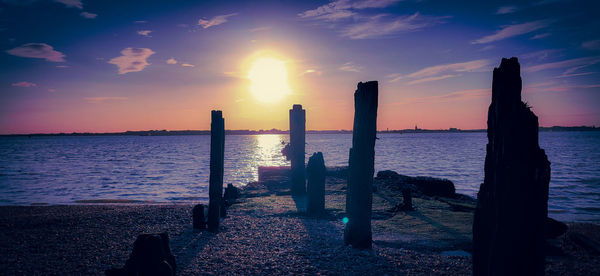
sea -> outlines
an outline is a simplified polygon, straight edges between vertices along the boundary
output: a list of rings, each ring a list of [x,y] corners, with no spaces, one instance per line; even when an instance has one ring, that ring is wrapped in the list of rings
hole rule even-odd
[[[35,205],[78,204],[82,202],[129,202],[162,203],[200,202],[208,200],[210,135],[182,135],[178,136],[66,136],[0,137],[0,205]],[[484,177],[485,148],[487,143],[486,133],[379,133],[376,145],[375,171],[392,170],[408,176],[428,176],[450,179],[455,185],[457,192],[475,197]],[[570,132],[540,132],[539,140],[551,163],[551,177],[549,197],[549,216],[563,221],[600,222],[600,132]],[[227,135],[225,141],[225,169],[224,182],[240,187],[258,179],[257,168],[261,166],[284,166],[289,164],[280,152],[289,139],[288,135],[267,134],[263,135]],[[313,152],[323,152],[326,166],[347,166],[349,150],[352,138],[352,134],[306,134],[306,161]]]

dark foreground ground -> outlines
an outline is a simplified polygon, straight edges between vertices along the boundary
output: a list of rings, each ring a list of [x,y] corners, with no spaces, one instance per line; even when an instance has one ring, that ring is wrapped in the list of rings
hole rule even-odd
[[[178,275],[245,274],[293,274],[430,275],[434,274],[457,275],[471,275],[470,248],[472,213],[461,208],[459,212],[449,204],[432,198],[414,198],[415,212],[388,212],[396,198],[380,190],[374,195],[373,251],[355,250],[343,244],[343,210],[345,195],[343,178],[328,176],[326,204],[328,214],[318,219],[305,217],[302,213],[303,198],[293,198],[274,181],[254,184],[254,189],[247,192],[246,197],[229,209],[227,218],[222,221],[220,233],[194,232],[191,226],[191,204],[167,205],[82,205],[60,206],[0,207],[0,275],[27,274],[103,274],[105,269],[123,266],[139,233],[168,231],[171,240],[171,248],[176,258]],[[562,249],[562,256],[547,256],[547,275],[600,275],[600,256],[572,241],[572,234],[581,235],[599,242],[600,227],[592,224],[571,224],[570,231],[551,242]]]

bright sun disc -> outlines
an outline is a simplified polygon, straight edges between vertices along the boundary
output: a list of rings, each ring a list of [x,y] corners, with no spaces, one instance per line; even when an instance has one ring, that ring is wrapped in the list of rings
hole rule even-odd
[[[288,83],[287,70],[284,61],[275,58],[267,57],[257,59],[252,63],[248,72],[248,78],[251,82],[250,87],[250,92],[260,101],[269,103],[278,101],[292,92]]]

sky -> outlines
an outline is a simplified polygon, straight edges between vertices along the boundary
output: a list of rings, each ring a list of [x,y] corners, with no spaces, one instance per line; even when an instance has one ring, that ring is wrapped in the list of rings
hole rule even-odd
[[[501,57],[519,57],[523,82],[522,96],[539,118],[541,126],[600,126],[600,2],[567,0],[501,1],[392,0],[281,1],[186,1],[0,0],[0,134],[95,132],[117,132],[129,130],[204,130],[210,128],[210,109],[222,109],[227,129],[288,129],[288,110],[295,104],[302,104],[307,113],[307,130],[351,129],[354,111],[353,94],[359,81],[379,80],[378,130],[420,127],[427,129],[486,129],[487,109],[491,100],[492,69],[500,64]]]

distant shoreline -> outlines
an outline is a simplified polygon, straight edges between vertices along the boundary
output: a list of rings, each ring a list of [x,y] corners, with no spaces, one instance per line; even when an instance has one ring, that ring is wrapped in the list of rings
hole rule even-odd
[[[145,130],[143,131],[132,131],[118,132],[96,133],[83,132],[63,133],[46,133],[24,134],[1,134],[0,137],[47,136],[169,136],[192,135],[210,135],[210,130]],[[486,129],[478,129],[464,130],[456,128],[444,129],[420,129],[417,128],[413,129],[391,130],[377,131],[379,133],[464,133],[486,132]],[[539,131],[544,132],[584,131],[600,131],[600,127],[590,126],[576,126],[572,127],[556,126],[551,127],[539,127]],[[226,130],[226,135],[250,135],[273,134],[289,134],[289,130],[270,129],[272,130]],[[353,130],[307,130],[306,134],[351,134]]]

